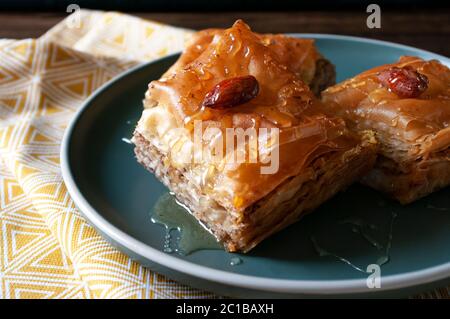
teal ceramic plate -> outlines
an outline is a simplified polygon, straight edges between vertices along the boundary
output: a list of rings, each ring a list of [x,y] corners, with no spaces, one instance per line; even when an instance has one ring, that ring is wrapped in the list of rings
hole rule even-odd
[[[201,250],[185,256],[163,252],[165,229],[151,222],[150,214],[156,200],[168,190],[154,177],[136,162],[132,146],[124,142],[122,138],[130,138],[142,110],[142,100],[149,81],[157,79],[178,57],[172,56],[134,68],[111,81],[95,92],[80,110],[67,130],[63,143],[61,157],[64,180],[73,199],[88,221],[108,240],[134,259],[158,272],[189,285],[228,295],[249,297],[268,296],[277,297],[324,296],[379,296],[404,295],[439,284],[444,284],[450,276],[450,187],[413,204],[404,207],[363,186],[355,185],[328,202],[298,223],[269,238],[247,255],[230,254],[220,250]],[[337,66],[338,82],[374,66],[396,61],[401,55],[415,55],[427,59],[438,59],[450,66],[449,60],[442,56],[402,45],[344,36],[307,34],[298,36],[315,38],[320,51]],[[368,288],[366,282],[368,274],[357,270],[343,259],[363,270],[388,255],[391,259],[381,267],[381,288]],[[238,255],[242,264],[231,266],[230,260]],[[355,222],[366,223],[362,234]]]

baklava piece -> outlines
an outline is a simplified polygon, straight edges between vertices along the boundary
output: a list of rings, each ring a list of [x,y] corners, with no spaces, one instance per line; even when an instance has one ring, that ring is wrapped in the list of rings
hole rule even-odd
[[[374,169],[362,179],[362,182],[389,195],[404,204],[412,202],[450,184],[450,69],[436,60],[427,61],[414,57],[401,57],[397,63],[376,67],[330,88],[322,93],[322,99],[329,113],[344,118],[353,131],[372,130],[379,143],[379,156]]]
[[[254,33],[241,21],[237,21],[231,28],[214,32],[213,36],[194,57],[189,48],[161,79],[150,83],[144,103],[145,107],[134,134],[133,141],[138,161],[164,183],[182,204],[231,252],[238,251],[247,252],[264,239],[294,222],[352,183],[371,168],[375,160],[375,147],[371,133],[357,134],[348,131],[343,120],[323,115],[321,103],[297,74],[303,66],[286,65],[295,58],[291,49],[298,40],[280,36],[281,41],[275,46],[264,36]],[[248,132],[245,138],[232,138],[232,147],[228,148],[228,132]],[[241,154],[246,160],[242,162],[232,160],[236,154]],[[226,140],[227,148],[218,143]]]

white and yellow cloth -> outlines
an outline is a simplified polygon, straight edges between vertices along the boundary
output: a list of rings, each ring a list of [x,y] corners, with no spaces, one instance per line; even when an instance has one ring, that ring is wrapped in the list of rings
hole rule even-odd
[[[108,80],[134,65],[161,57],[181,50],[191,31],[172,27],[114,12],[104,12],[83,10],[58,24],[39,39],[14,40],[0,39],[0,298],[189,298],[214,297],[209,293],[200,291],[178,284],[139,265],[112,247],[95,232],[79,214],[64,185],[61,175],[59,162],[60,142],[66,126],[81,103],[97,88]],[[448,297],[448,289],[441,289],[425,296]]]

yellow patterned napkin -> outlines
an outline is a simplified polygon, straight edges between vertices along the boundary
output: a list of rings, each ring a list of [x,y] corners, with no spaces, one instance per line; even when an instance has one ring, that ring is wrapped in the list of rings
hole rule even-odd
[[[213,297],[212,294],[198,291],[171,281],[133,262],[102,239],[79,214],[67,192],[60,173],[59,159],[60,143],[66,126],[81,103],[97,88],[116,75],[138,63],[149,61],[182,49],[186,39],[191,35],[191,31],[172,27],[113,12],[105,12],[82,10],[67,18],[38,39],[16,40],[0,40],[0,298],[152,298]],[[444,289],[429,296],[448,296],[448,290]]]
[[[212,295],[180,285],[142,267],[114,249],[95,232],[78,213],[62,181],[59,163],[60,142],[66,126],[79,106],[94,90],[113,77],[137,63],[151,60],[181,50],[190,31],[163,25],[114,12],[82,11],[75,17],[70,17],[56,26],[39,39],[15,40],[0,40],[0,270],[0,298],[152,298],[207,297]]]

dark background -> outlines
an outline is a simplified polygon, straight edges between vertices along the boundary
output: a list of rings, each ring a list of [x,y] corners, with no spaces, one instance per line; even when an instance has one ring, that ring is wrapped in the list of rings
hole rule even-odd
[[[237,11],[260,11],[314,9],[318,10],[329,9],[338,10],[349,9],[364,8],[371,3],[375,3],[386,8],[407,9],[414,7],[432,7],[437,8],[445,6],[445,1],[421,0],[322,0],[0,0],[0,9],[9,10],[29,10],[38,11],[49,10],[64,10],[70,4],[77,4],[81,7],[105,10],[135,11],[139,10],[152,11]]]
[[[414,0],[373,0],[369,1],[349,0],[307,0],[271,0],[161,0],[103,0],[0,0],[0,38],[20,38],[37,37],[67,16],[66,9],[69,4],[77,4],[82,8],[123,11],[140,17],[191,29],[201,29],[211,27],[228,27],[238,18],[244,19],[255,31],[277,33],[291,32],[344,34],[385,40],[410,45],[445,55],[450,57],[450,1]],[[381,29],[369,29],[366,25],[367,14],[365,9],[369,3],[377,3],[381,8]]]

